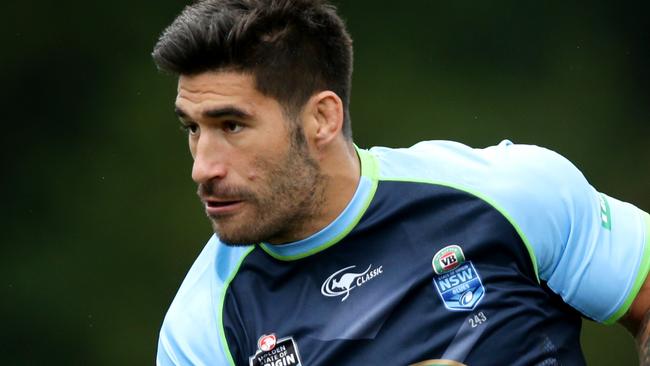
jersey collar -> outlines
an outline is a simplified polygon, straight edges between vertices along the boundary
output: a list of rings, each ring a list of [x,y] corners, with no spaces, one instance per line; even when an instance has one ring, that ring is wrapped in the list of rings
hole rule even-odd
[[[373,197],[377,187],[377,164],[374,157],[370,152],[360,149],[355,146],[361,165],[361,176],[356,190],[351,200],[346,207],[337,218],[324,228],[312,235],[302,240],[291,243],[280,245],[273,245],[266,243],[261,243],[260,246],[263,250],[273,257],[280,260],[294,260],[306,257],[324,250],[337,243],[349,233],[357,224],[368,207]]]

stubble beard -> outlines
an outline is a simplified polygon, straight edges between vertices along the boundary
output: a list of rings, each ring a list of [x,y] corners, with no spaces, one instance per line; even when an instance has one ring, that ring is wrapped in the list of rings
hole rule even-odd
[[[293,126],[290,135],[290,145],[285,156],[280,161],[261,157],[256,160],[255,167],[265,173],[256,193],[245,189],[238,190],[245,198],[246,212],[242,213],[246,217],[229,218],[210,217],[214,232],[224,244],[232,246],[249,245],[264,242],[285,243],[301,239],[310,222],[319,216],[324,206],[326,178],[322,173],[318,164],[309,154],[301,126]]]

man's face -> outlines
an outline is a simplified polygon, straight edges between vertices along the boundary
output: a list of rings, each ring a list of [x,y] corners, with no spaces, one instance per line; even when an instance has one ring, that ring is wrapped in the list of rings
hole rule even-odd
[[[261,242],[281,243],[301,239],[308,222],[318,215],[324,199],[323,189],[324,181],[317,162],[310,156],[300,121],[289,121],[280,104],[274,99],[263,95],[256,90],[253,76],[242,73],[221,71],[179,77],[176,111],[188,133],[190,150],[194,161],[191,178],[198,184],[198,193],[217,234],[222,242],[229,244],[247,244]]]

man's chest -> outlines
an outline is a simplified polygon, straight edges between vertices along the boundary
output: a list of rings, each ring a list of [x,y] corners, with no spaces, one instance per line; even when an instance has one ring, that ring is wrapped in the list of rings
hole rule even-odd
[[[554,305],[554,299],[538,285],[525,246],[510,223],[494,209],[481,201],[454,197],[436,197],[429,202],[425,199],[383,201],[343,240],[325,251],[297,261],[280,261],[257,249],[247,258],[226,294],[223,317],[229,346],[239,364],[262,365],[408,365],[427,360],[450,360],[470,364],[507,364],[533,364],[553,358],[559,346],[556,334],[567,315]],[[495,353],[499,349],[508,351]]]

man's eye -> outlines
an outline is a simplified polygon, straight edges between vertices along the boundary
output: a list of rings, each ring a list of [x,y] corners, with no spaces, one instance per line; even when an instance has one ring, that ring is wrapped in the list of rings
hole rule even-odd
[[[194,124],[182,124],[181,127],[181,129],[187,132],[188,134],[193,135],[197,133],[198,131],[198,125]]]
[[[224,126],[223,124],[225,130],[230,133],[236,133],[242,130],[243,129],[243,125],[239,123],[231,121],[224,122]]]

